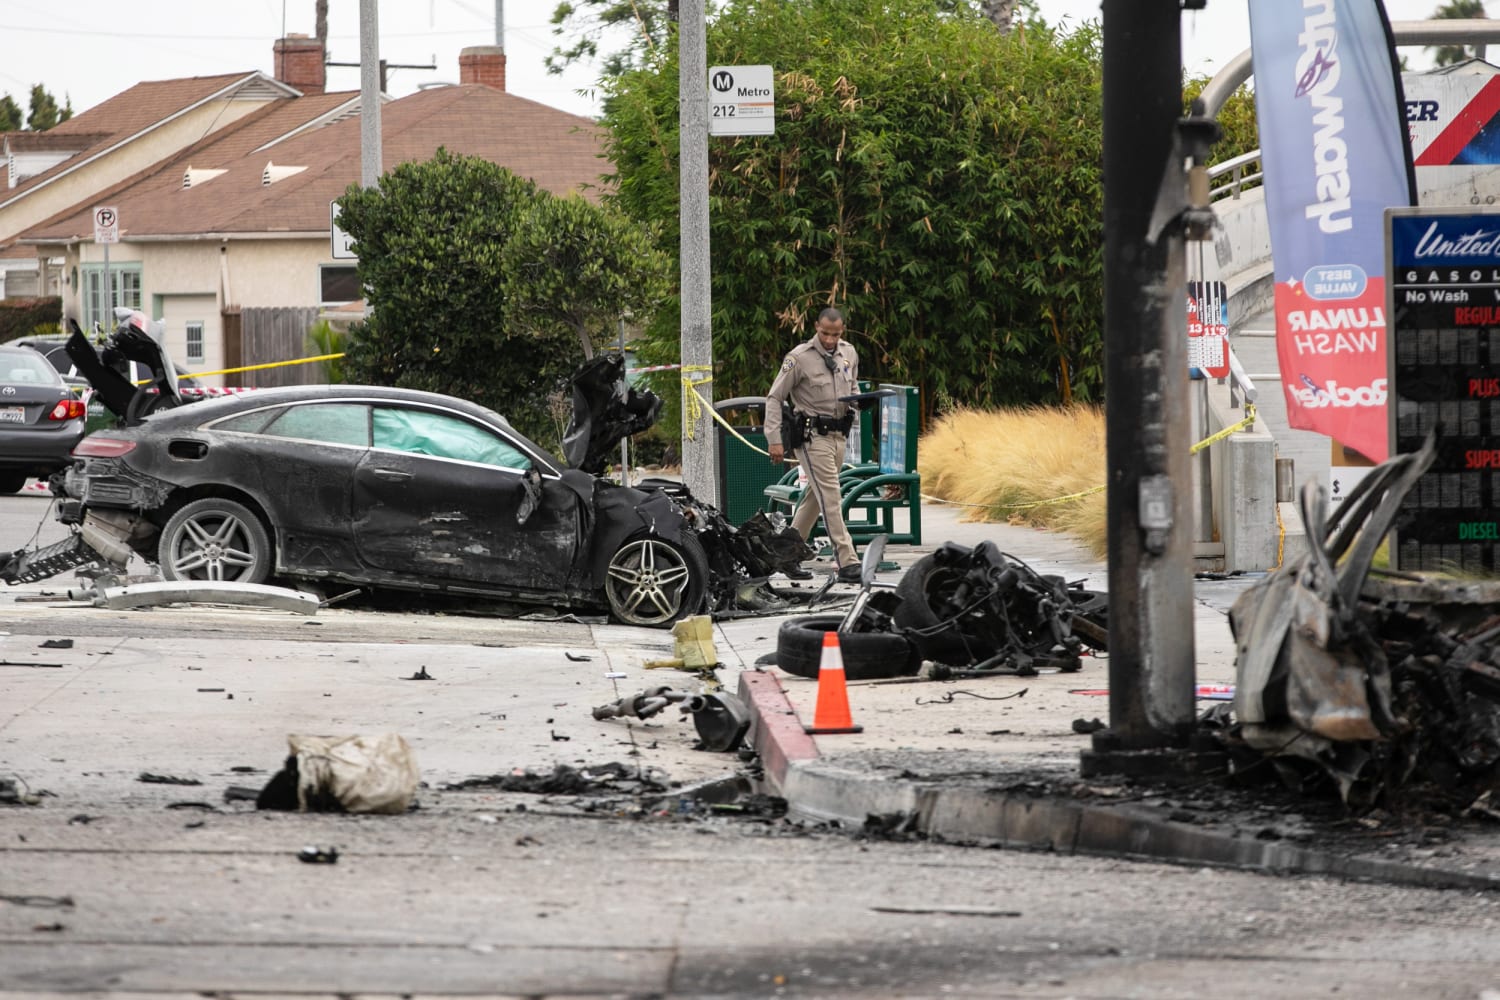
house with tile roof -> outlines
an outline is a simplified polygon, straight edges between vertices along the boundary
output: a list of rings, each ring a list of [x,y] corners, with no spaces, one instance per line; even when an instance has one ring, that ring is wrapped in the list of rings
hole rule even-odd
[[[0,295],[57,294],[58,271],[46,275],[34,248],[18,246],[16,237],[28,228],[156,164],[184,148],[266,106],[297,96],[298,89],[258,71],[142,83],[44,132],[0,132],[0,154],[5,169],[0,174]]]
[[[92,207],[105,202],[119,209],[121,241],[111,247],[111,266],[120,270],[148,313],[165,321],[167,350],[184,368],[206,372],[295,356],[303,350],[307,326],[321,315],[347,315],[347,306],[361,299],[353,261],[332,256],[332,203],[360,178],[360,127],[357,93],[308,95],[260,109],[184,148],[151,167],[25,230],[20,241],[64,262],[64,311],[87,325],[104,315],[106,302],[97,279],[105,248],[93,242]],[[431,88],[381,106],[383,169],[430,158],[439,148],[489,159],[555,193],[594,197],[608,168],[598,124],[503,91],[504,52],[490,45],[463,50],[460,84]],[[316,380],[318,372],[286,369],[245,379],[247,385]],[[240,379],[210,377],[206,384],[239,384]]]

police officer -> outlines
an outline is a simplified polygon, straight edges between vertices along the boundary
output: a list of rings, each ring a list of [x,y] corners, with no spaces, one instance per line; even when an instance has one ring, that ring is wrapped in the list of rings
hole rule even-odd
[[[839,309],[823,308],[816,321],[814,337],[787,354],[766,398],[765,429],[771,461],[780,465],[786,458],[785,436],[794,446],[796,456],[807,472],[807,486],[793,516],[793,526],[806,540],[820,514],[834,548],[840,582],[860,582],[861,575],[857,554],[842,515],[839,479],[848,434],[854,418],[853,408],[838,399],[858,392],[858,357],[854,347],[841,339],[845,323]],[[782,403],[790,403],[793,425],[784,436]]]

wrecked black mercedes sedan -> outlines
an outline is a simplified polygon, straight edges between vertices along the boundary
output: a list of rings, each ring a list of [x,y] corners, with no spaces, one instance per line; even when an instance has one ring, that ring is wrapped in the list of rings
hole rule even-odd
[[[707,557],[680,510],[665,493],[621,487],[561,466],[496,413],[461,399],[405,389],[362,386],[301,386],[265,390],[162,410],[134,426],[96,432],[81,442],[62,481],[61,520],[77,524],[92,547],[118,563],[132,551],[157,564],[167,579],[259,583],[275,577],[487,596],[533,603],[604,606],[626,624],[663,625],[702,608],[708,582]]]

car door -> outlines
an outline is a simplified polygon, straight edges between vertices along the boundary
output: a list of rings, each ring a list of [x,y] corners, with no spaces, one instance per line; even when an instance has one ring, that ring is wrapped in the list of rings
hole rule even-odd
[[[347,572],[356,568],[358,562],[351,536],[350,496],[356,471],[370,444],[370,405],[362,401],[315,400],[239,413],[205,426],[217,439],[210,453],[217,456],[211,475],[215,479],[245,490],[262,505],[274,526],[284,569],[291,572]]]
[[[542,469],[542,500],[523,525],[517,521],[526,493],[523,477],[534,464],[522,448],[500,431],[452,410],[379,404],[373,410],[371,450],[361,461],[353,481],[353,519],[356,542],[361,558],[373,567],[425,577],[539,591],[556,591],[567,583],[579,545],[580,526],[577,495],[562,485],[552,469]]]

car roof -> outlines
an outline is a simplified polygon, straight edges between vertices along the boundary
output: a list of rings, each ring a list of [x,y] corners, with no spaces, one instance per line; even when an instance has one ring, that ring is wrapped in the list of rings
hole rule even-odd
[[[153,421],[169,420],[199,423],[238,411],[297,402],[353,400],[385,400],[423,404],[457,410],[488,421],[497,423],[516,436],[522,437],[501,414],[471,401],[443,394],[397,387],[339,384],[335,385],[308,385],[260,388],[240,391],[231,396],[210,398],[181,407],[155,412],[149,419]]]

